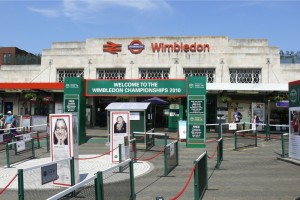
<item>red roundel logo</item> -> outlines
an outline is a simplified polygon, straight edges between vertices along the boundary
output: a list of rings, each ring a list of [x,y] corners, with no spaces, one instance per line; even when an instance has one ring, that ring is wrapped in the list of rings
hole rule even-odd
[[[140,40],[133,40],[128,46],[128,50],[133,54],[137,54],[141,53],[144,49],[145,45],[144,46]]]

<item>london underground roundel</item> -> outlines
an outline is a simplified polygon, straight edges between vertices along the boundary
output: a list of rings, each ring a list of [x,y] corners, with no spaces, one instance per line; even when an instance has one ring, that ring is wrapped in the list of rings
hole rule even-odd
[[[128,46],[128,50],[133,54],[137,54],[141,53],[144,49],[145,45],[139,40],[133,40]]]

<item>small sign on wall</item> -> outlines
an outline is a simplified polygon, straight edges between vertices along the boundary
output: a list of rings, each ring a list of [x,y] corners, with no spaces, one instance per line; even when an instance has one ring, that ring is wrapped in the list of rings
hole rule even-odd
[[[25,149],[25,141],[19,141],[16,143],[17,151],[18,152],[26,150]]]

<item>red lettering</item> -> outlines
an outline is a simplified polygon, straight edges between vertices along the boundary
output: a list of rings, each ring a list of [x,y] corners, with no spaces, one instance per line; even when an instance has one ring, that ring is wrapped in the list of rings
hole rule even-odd
[[[189,45],[188,44],[184,44],[183,47],[183,51],[188,52],[189,50]]]
[[[196,52],[196,41],[194,44],[190,45],[190,51],[192,52]]]
[[[204,52],[206,52],[206,48],[209,53],[210,51],[210,45],[208,44],[204,44]]]
[[[180,45],[175,42],[174,45],[174,52],[180,52],[181,48],[180,49]]]
[[[197,50],[198,52],[202,52],[203,50],[203,45],[202,44],[198,44],[197,46]]]
[[[155,52],[160,52],[161,46],[162,48],[162,43],[151,43],[152,50],[155,54]]]
[[[168,44],[164,45],[164,52],[166,52],[167,48],[169,53],[171,48],[171,52],[173,52],[173,45],[171,44]]]

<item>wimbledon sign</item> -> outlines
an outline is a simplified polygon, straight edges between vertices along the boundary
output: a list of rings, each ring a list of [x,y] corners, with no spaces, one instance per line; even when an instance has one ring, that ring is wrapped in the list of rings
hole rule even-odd
[[[146,96],[161,95],[186,96],[186,79],[180,79],[178,80],[88,80],[86,85],[87,89],[87,96],[106,95],[141,95]]]

